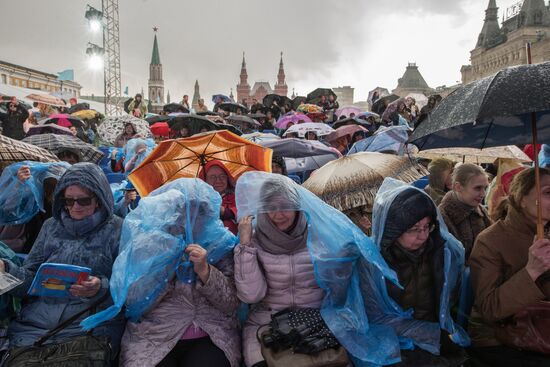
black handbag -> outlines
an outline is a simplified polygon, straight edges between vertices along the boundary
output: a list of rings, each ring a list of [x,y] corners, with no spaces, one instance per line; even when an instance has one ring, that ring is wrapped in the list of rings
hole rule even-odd
[[[109,338],[105,336],[99,337],[92,335],[91,331],[81,336],[74,337],[64,342],[52,344],[43,345],[47,340],[61,331],[87,312],[95,310],[96,307],[108,298],[109,291],[103,297],[90,306],[74,315],[58,325],[47,333],[31,346],[11,349],[5,356],[2,365],[6,367],[30,367],[35,366],[58,367],[99,367],[110,366],[111,362],[112,351]]]

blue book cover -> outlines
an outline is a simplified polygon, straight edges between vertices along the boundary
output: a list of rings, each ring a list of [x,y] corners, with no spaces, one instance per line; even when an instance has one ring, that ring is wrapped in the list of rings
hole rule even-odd
[[[87,280],[91,272],[90,268],[73,265],[49,263],[44,263],[39,268],[34,278],[30,288],[28,294],[32,296],[37,296],[60,297],[67,298],[71,296],[69,292],[70,287],[74,284],[79,284],[83,281]]]

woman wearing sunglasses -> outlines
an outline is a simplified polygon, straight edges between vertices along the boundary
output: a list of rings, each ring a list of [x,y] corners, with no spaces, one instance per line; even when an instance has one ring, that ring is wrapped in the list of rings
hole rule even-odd
[[[9,326],[8,333],[11,348],[30,346],[50,330],[100,299],[109,291],[109,280],[113,263],[118,253],[119,240],[122,220],[113,214],[113,198],[107,178],[98,166],[90,163],[79,163],[72,166],[61,176],[54,192],[53,205],[53,217],[45,222],[31,251],[21,267],[7,260],[0,261],[0,272],[7,272],[24,281],[21,285],[13,289],[11,293],[23,299],[23,306],[19,315]],[[52,263],[76,265],[91,268],[91,275],[86,280],[69,287],[69,298],[29,296],[27,292],[36,273],[42,263]],[[124,327],[124,317],[116,317],[93,330],[94,335],[109,336],[115,357]],[[85,314],[58,333],[52,341],[62,343],[84,334],[78,323],[89,314]],[[97,307],[97,312],[113,303],[110,296]]]

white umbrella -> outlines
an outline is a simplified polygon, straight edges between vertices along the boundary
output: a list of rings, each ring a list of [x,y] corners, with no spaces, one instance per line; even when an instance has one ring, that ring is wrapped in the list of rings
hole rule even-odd
[[[322,123],[305,123],[301,124],[297,124],[290,127],[282,136],[285,136],[291,133],[297,133],[299,137],[304,137],[307,132],[314,132],[318,137],[327,135],[336,130],[326,124]]]
[[[527,163],[532,161],[523,151],[514,145],[497,147],[483,149],[467,148],[449,148],[433,149],[422,151],[416,154],[419,157],[433,159],[441,157],[449,159],[455,162],[459,162],[479,164],[484,163],[492,163],[499,158],[505,158]]]

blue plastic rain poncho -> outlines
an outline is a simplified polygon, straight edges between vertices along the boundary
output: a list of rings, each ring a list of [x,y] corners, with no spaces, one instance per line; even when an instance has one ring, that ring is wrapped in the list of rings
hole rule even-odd
[[[142,198],[138,207],[127,215],[123,224],[120,246],[120,252],[113,266],[110,287],[114,305],[106,310],[84,320],[81,325],[87,330],[115,316],[126,305],[126,316],[132,321],[137,322],[144,313],[155,303],[167,284],[176,274],[180,281],[191,283],[195,280],[192,263],[184,258],[184,251],[188,244],[195,243],[199,244],[208,251],[208,262],[214,264],[233,251],[238,239],[224,227],[219,217],[221,202],[221,197],[211,186],[198,179],[177,179],[155,190],[149,196]]]
[[[44,204],[44,181],[49,178],[58,180],[70,165],[66,162],[42,163],[31,161],[24,161],[10,165],[4,169],[0,178],[0,225],[15,225],[27,223],[40,211],[45,211]],[[17,171],[23,166],[30,167],[31,177],[22,183],[17,177]]]
[[[125,174],[128,175],[137,167],[149,156],[156,146],[156,144],[153,139],[134,138],[128,141],[124,148],[125,163],[126,165],[125,170]],[[137,150],[142,148],[146,149],[142,152],[137,155]],[[135,161],[131,161],[135,159]],[[132,162],[132,164],[129,163]]]
[[[439,313],[439,323],[412,319],[413,310],[404,310],[388,295],[387,288],[383,287],[383,292],[379,293],[379,283],[367,278],[362,278],[362,287],[365,294],[369,294],[376,302],[367,304],[367,312],[371,320],[393,326],[400,338],[404,349],[410,349],[415,345],[431,353],[438,355],[440,343],[440,329],[446,330],[454,343],[464,347],[470,345],[470,340],[466,332],[454,322],[451,316],[450,293],[459,286],[464,268],[464,249],[461,243],[449,233],[439,211],[436,208],[440,234],[444,242],[443,256],[444,260],[443,269],[444,277],[440,300]],[[415,190],[427,196],[422,190],[415,188],[400,181],[387,177],[378,191],[373,209],[372,226],[372,238],[375,244],[380,248],[384,233],[388,212],[394,199],[406,189]]]
[[[360,152],[370,152],[393,151],[397,152],[399,155],[403,155],[406,150],[406,143],[408,139],[409,130],[408,126],[393,126],[389,127],[382,127],[378,129],[374,135],[368,138],[361,140],[354,144],[347,154],[348,155]]]
[[[365,303],[372,302],[368,295],[365,299],[360,289],[360,272],[368,273],[371,277],[376,277],[381,288],[385,277],[396,281],[395,273],[389,269],[373,242],[341,212],[323,202],[316,196],[287,177],[261,172],[248,172],[239,178],[236,188],[237,207],[240,218],[252,215],[258,218],[259,211],[268,210],[275,211],[288,210],[305,212],[308,224],[307,247],[311,255],[317,284],[325,293],[321,311],[323,318],[333,333],[353,358],[355,366],[373,366],[391,364],[399,361],[400,349],[398,337],[390,326],[371,324],[365,312]],[[287,199],[284,208],[272,208],[267,196],[273,196],[276,192],[286,192]],[[266,187],[271,187],[268,192],[264,192]]]
[[[546,144],[542,144],[539,154],[538,158],[540,167],[545,168],[549,168],[550,166],[550,145]]]

